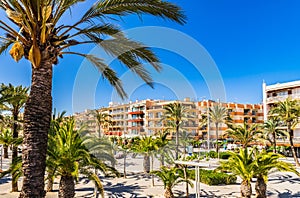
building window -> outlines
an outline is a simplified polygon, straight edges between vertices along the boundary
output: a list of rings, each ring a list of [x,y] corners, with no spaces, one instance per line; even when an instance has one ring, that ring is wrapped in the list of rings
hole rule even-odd
[[[248,115],[250,111],[250,109],[244,109],[244,115]]]

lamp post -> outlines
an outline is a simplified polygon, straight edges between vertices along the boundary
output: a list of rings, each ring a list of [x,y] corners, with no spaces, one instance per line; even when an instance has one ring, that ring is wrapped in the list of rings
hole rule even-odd
[[[207,105],[206,103],[207,107],[207,136],[208,150],[210,150],[210,122],[209,107],[209,100],[207,100]]]

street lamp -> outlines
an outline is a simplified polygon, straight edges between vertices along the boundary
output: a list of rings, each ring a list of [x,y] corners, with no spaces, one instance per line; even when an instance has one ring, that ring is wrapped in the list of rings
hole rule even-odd
[[[207,140],[208,146],[208,150],[210,150],[210,122],[209,107],[209,100],[207,100],[207,105],[206,103],[207,107],[207,137],[208,135]]]

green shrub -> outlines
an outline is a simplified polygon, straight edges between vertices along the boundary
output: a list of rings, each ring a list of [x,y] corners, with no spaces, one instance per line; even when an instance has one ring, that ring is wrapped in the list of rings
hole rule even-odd
[[[228,152],[220,152],[219,155],[220,155],[220,159],[228,159],[230,157],[230,153]]]
[[[207,157],[212,158],[217,158],[218,156],[217,152],[215,151],[209,151],[206,155]]]
[[[212,185],[227,184],[232,184],[236,183],[237,177],[233,175],[231,175],[221,172],[217,172],[213,170],[210,170],[200,169],[200,181],[208,185]],[[189,170],[190,172],[191,179],[195,180],[195,171],[193,170]]]

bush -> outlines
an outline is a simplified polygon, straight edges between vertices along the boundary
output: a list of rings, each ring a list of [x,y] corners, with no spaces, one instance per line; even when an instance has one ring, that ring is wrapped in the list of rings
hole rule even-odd
[[[221,172],[217,172],[213,170],[210,170],[200,169],[200,182],[204,183],[208,185],[212,185],[227,184],[232,184],[236,183],[237,177],[233,175],[231,175]],[[193,170],[189,170],[190,172],[191,179],[195,180],[195,171]]]
[[[218,156],[217,152],[215,151],[209,151],[206,155],[207,157],[212,158],[217,158]]]
[[[228,152],[220,152],[219,156],[220,154],[220,159],[228,159],[230,157],[230,153]]]

